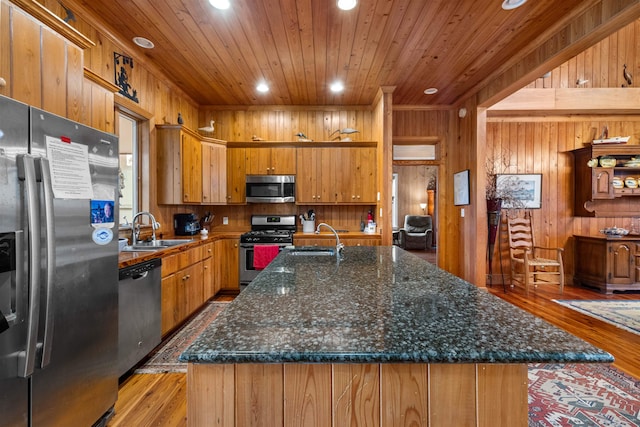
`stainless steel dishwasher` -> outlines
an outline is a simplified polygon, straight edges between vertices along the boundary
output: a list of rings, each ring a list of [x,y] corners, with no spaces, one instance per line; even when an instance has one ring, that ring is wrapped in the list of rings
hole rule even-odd
[[[161,259],[158,258],[119,269],[119,336],[118,365],[119,377],[133,367],[161,342]]]

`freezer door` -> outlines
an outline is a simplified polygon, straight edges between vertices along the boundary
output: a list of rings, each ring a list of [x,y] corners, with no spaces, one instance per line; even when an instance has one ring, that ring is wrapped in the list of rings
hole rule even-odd
[[[105,222],[106,217],[102,209],[107,202],[113,203],[113,217],[118,219],[118,146],[116,137],[36,109],[31,109],[31,153],[47,156],[52,175],[58,173],[71,176],[53,200],[53,223],[55,242],[55,273],[51,304],[53,309],[51,349],[43,343],[43,357],[38,361],[40,366],[32,376],[32,409],[33,425],[64,426],[91,425],[113,406],[117,397],[118,385],[117,360],[118,322],[118,231],[116,222]],[[92,198],[86,198],[86,182],[78,182],[80,169],[88,164],[87,177]],[[53,150],[51,144],[59,147]]]
[[[20,360],[25,357],[27,333],[27,286],[27,247],[26,216],[23,197],[24,189],[19,182],[17,175],[17,156],[28,152],[28,106],[4,97],[0,97],[0,193],[2,200],[0,204],[0,411],[0,425],[17,426],[26,426],[28,411],[28,382],[19,371]]]

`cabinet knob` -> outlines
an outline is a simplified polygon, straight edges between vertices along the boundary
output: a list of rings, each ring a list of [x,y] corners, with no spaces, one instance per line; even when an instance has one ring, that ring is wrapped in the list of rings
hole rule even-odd
[[[357,197],[354,195],[352,195],[352,199],[355,199]]]

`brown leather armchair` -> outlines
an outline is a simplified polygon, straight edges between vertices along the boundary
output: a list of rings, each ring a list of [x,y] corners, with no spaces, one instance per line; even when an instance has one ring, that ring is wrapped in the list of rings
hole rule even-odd
[[[399,245],[405,249],[420,249],[424,250],[432,247],[433,232],[432,219],[431,215],[406,215],[403,228],[399,230]]]

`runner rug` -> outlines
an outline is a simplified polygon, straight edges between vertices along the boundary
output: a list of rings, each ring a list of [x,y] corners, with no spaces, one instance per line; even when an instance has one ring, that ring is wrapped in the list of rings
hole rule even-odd
[[[630,332],[640,335],[640,301],[632,300],[552,300],[555,302],[569,308],[598,319]]]
[[[135,374],[151,374],[171,372],[187,373],[187,364],[178,360],[181,353],[195,340],[211,321],[213,321],[223,310],[227,306],[228,302],[208,302],[197,315],[163,341],[161,345],[155,349],[145,363],[135,370]]]

